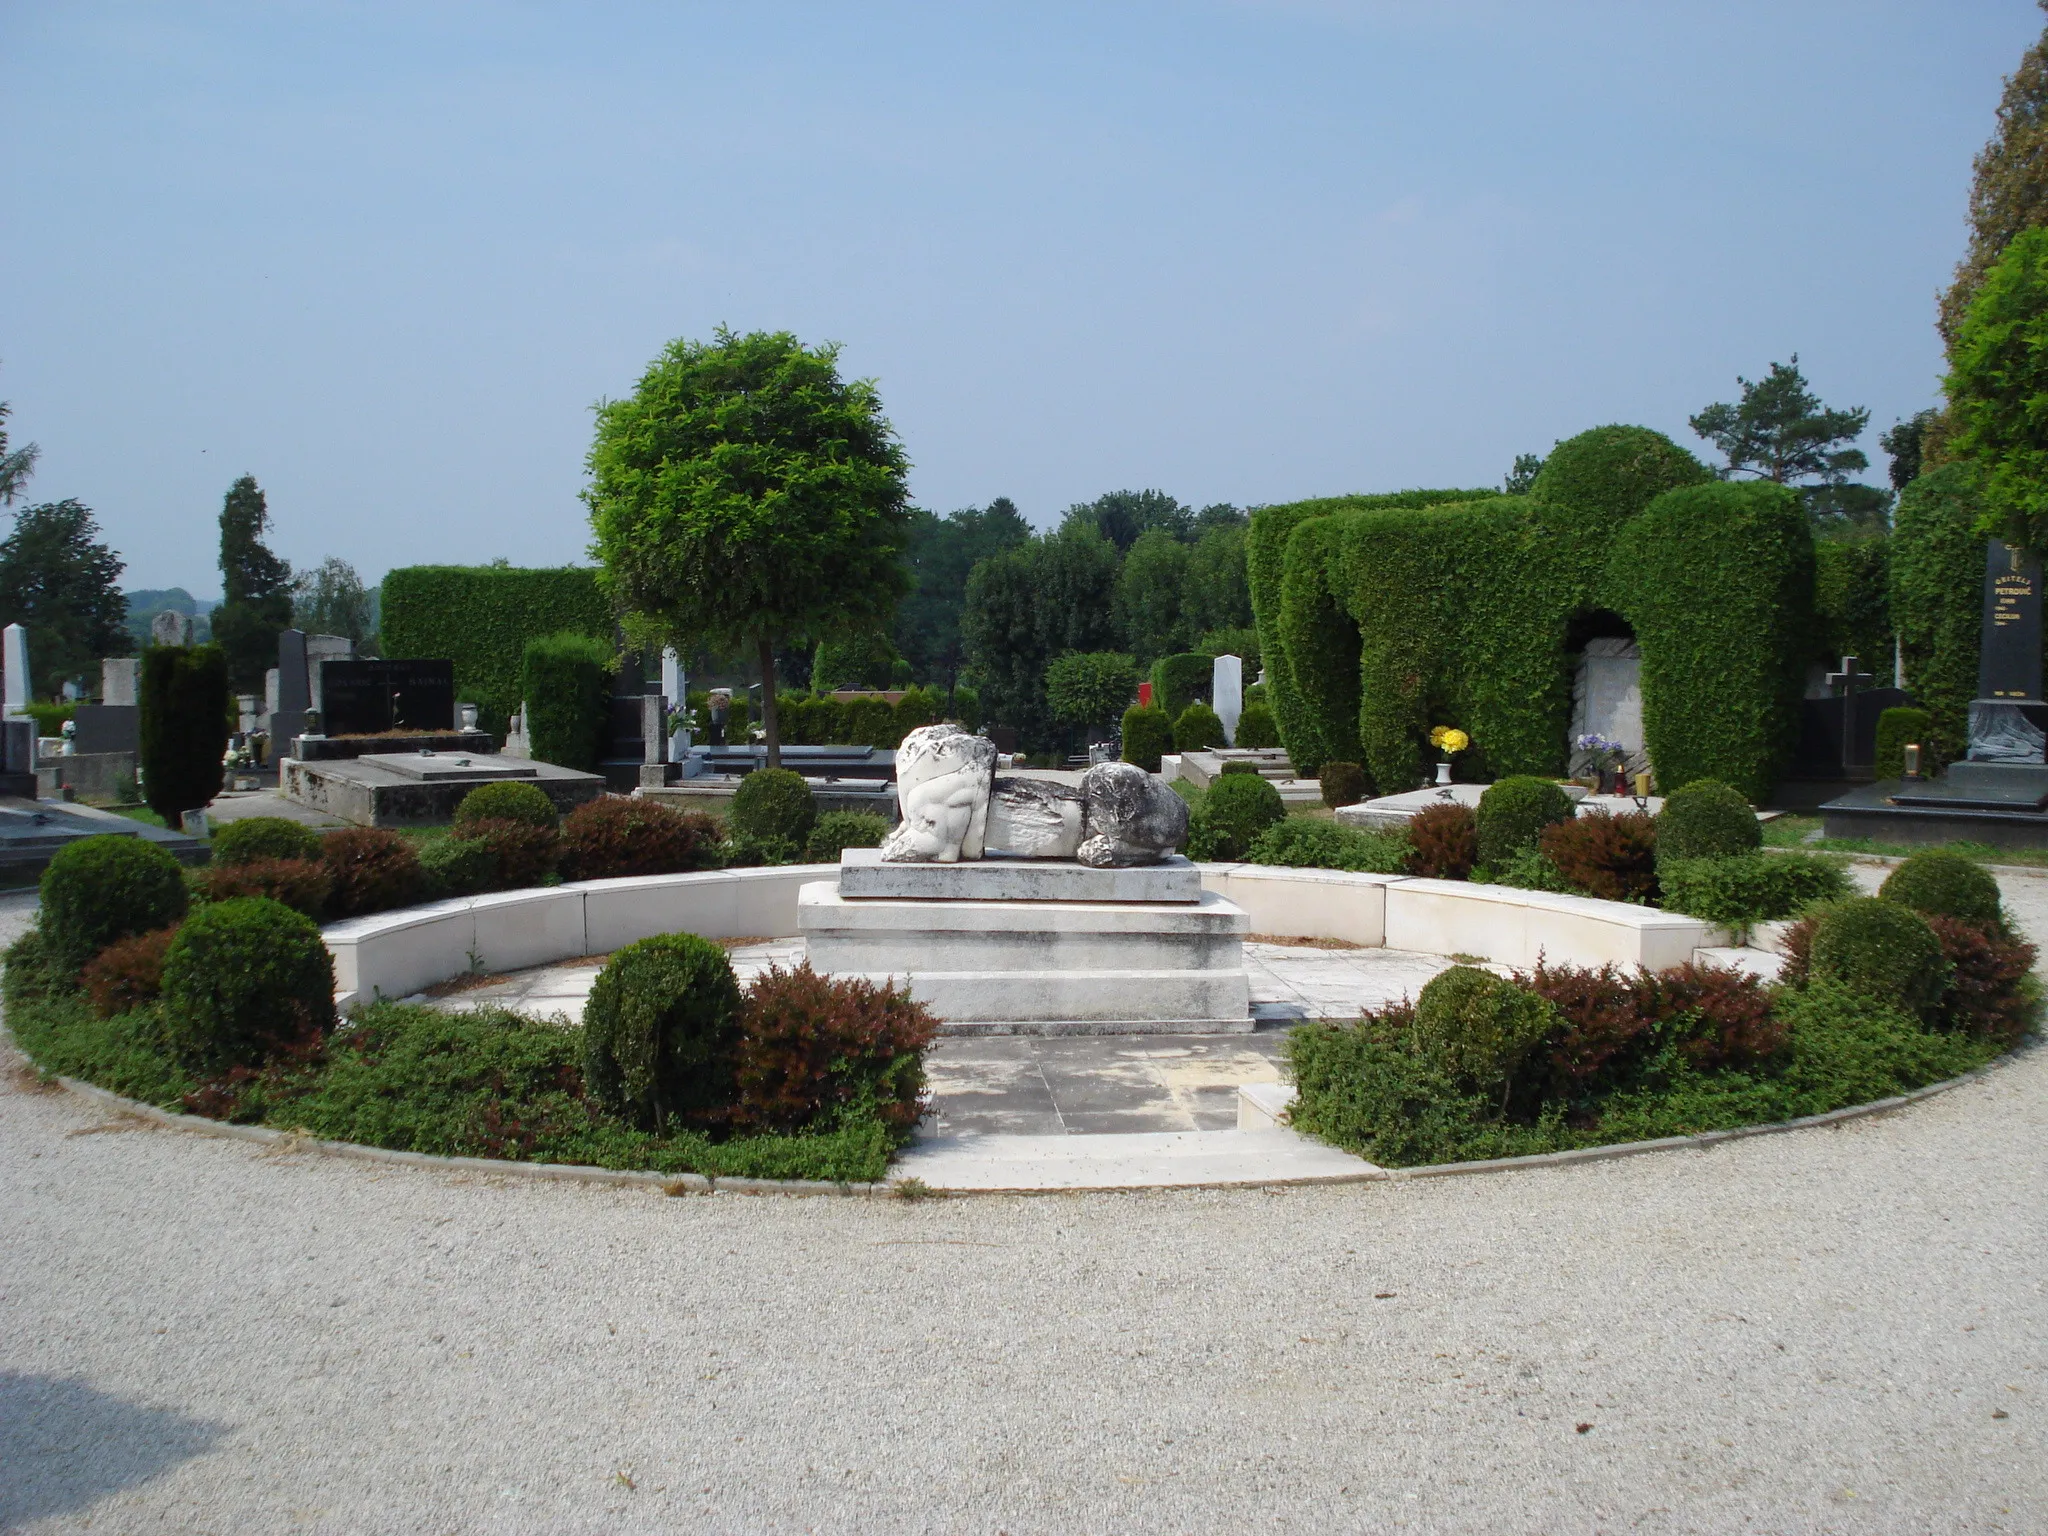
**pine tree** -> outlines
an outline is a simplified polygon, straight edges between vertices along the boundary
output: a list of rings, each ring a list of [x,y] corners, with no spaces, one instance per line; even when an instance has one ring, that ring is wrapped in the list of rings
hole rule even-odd
[[[275,664],[277,636],[293,622],[293,576],[290,566],[262,542],[269,525],[266,498],[251,475],[243,475],[228,489],[220,519],[220,561],[224,585],[224,604],[212,614],[213,638],[227,652],[232,687],[242,692],[261,691],[267,670]]]

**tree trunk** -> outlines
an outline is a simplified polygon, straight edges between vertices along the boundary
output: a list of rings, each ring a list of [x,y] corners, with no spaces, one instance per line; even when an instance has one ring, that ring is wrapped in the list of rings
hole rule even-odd
[[[771,637],[761,636],[756,638],[763,696],[763,716],[766,746],[766,768],[774,769],[781,766],[774,658],[774,642]]]

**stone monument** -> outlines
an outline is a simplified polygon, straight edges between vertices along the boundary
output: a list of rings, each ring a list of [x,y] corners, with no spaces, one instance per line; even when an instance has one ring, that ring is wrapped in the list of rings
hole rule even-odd
[[[281,755],[288,750],[286,744],[306,731],[306,716],[311,704],[304,632],[288,628],[279,634],[276,705],[269,731],[273,754]]]
[[[1231,654],[1214,658],[1212,669],[1212,706],[1222,724],[1228,744],[1235,745],[1236,733],[1243,705],[1242,659]]]
[[[138,659],[132,657],[110,658],[102,659],[101,703],[110,706],[135,706],[139,703],[138,684]]]
[[[1187,830],[1187,804],[1135,764],[1103,763],[1090,768],[1078,782],[994,773],[995,743],[952,724],[913,730],[897,753],[897,781],[903,821],[880,849],[846,849],[837,880],[807,883],[799,893],[799,919],[811,964],[823,973],[903,981],[957,1033],[1123,1033],[1250,1030],[1249,981],[1241,951],[1249,917],[1226,899],[1202,890],[1199,870],[1174,851]]]
[[[30,673],[26,628],[13,622],[0,631],[0,666],[4,669],[4,712],[4,717],[10,720],[27,718],[25,708],[30,696]]]

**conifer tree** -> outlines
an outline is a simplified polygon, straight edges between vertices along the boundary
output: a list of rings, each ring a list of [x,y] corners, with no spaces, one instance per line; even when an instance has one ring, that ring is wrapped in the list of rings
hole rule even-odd
[[[262,540],[269,527],[266,497],[251,475],[244,474],[228,490],[220,517],[220,561],[224,586],[224,603],[212,616],[213,639],[227,654],[232,687],[239,691],[261,691],[267,670],[275,664],[277,636],[293,622],[293,574],[288,563],[273,553]]]

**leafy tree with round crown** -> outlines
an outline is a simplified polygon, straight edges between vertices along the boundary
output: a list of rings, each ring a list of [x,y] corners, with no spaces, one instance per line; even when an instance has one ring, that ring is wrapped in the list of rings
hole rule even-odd
[[[760,664],[769,766],[780,763],[774,658],[778,647],[886,628],[909,583],[902,564],[909,528],[905,485],[907,462],[871,381],[840,379],[835,344],[809,347],[787,332],[738,335],[722,327],[709,342],[674,340],[645,372],[631,397],[600,405],[586,492],[603,584],[625,612],[627,631],[636,643],[754,649]]]

